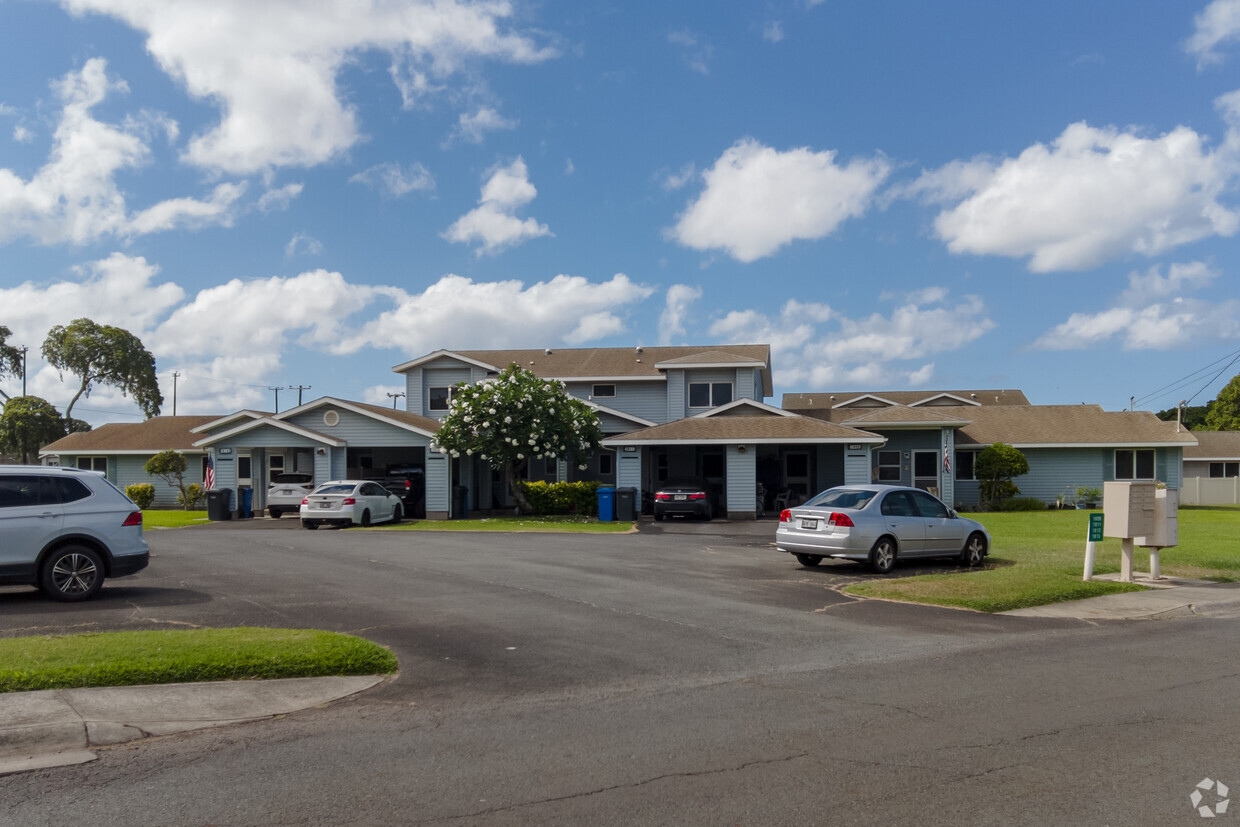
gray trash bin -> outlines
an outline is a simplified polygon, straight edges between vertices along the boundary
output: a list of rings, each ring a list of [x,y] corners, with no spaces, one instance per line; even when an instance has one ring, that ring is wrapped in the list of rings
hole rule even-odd
[[[464,519],[468,517],[468,487],[461,485],[453,486],[452,508],[451,517],[454,519]]]
[[[212,489],[207,491],[207,502],[208,520],[213,521],[226,521],[231,519],[231,489]]]
[[[636,502],[637,489],[629,487],[627,488],[616,488],[615,493],[615,520],[620,521],[633,521],[637,519]]]

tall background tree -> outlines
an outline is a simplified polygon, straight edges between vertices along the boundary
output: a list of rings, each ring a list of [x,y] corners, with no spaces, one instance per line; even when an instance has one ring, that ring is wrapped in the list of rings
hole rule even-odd
[[[96,384],[114,387],[133,398],[148,418],[158,415],[163,401],[158,385],[153,356],[136,336],[121,328],[97,324],[88,318],[80,318],[68,325],[52,327],[42,347],[43,357],[63,375],[67,372],[77,377],[81,383],[65,411],[64,419],[69,420],[74,405],[82,395],[88,396]]]
[[[434,440],[440,450],[455,457],[479,456],[494,467],[503,469],[506,481],[520,509],[529,514],[533,509],[517,481],[531,459],[547,457],[566,460],[582,467],[598,449],[602,434],[595,412],[582,401],[569,396],[563,384],[557,381],[540,379],[531,372],[513,364],[499,374],[495,381],[472,385],[458,385],[453,391],[448,414]]]
[[[1198,430],[1203,428],[1208,410],[1210,405],[1202,405],[1200,406],[1186,406],[1183,411],[1181,423],[1185,430]],[[1176,422],[1179,413],[1178,408],[1172,408],[1157,412],[1158,418],[1164,421]]]
[[[7,342],[12,333],[6,326],[0,325],[0,379],[10,376],[21,378],[23,371],[23,363],[21,350]]]
[[[65,422],[55,407],[42,398],[30,396],[20,396],[8,400],[0,417],[0,450],[18,456],[23,464],[29,464],[32,457],[36,457],[40,448],[56,440],[65,434]]]
[[[1216,399],[1210,404],[1201,430],[1224,430],[1229,431],[1240,430],[1240,374],[1238,374],[1220,391]]]

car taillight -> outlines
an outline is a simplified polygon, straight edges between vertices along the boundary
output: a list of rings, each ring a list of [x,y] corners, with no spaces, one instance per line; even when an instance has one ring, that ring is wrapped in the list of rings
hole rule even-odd
[[[140,526],[143,524],[143,520],[141,511],[134,511],[126,518],[122,524],[122,526]]]
[[[837,512],[833,512],[828,519],[827,525],[837,527],[855,527],[855,525],[849,516],[845,514]]]
[[[342,505],[356,505],[356,500],[352,497],[347,497],[342,501]]]
[[[308,497],[304,498],[303,498],[301,505],[307,505],[309,504]]]
[[[788,508],[781,511],[779,518],[781,522],[792,522],[792,517],[791,512]]]
[[[656,493],[655,498],[657,500],[671,500],[671,495],[667,493],[663,493],[659,492],[661,493]]]
[[[702,500],[706,499],[706,493],[692,493],[688,495],[688,500]]]
[[[407,479],[404,482],[404,486],[406,491],[410,491],[412,487],[411,480]]]

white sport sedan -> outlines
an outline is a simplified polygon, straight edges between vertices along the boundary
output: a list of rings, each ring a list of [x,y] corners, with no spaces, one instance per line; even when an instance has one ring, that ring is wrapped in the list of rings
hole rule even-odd
[[[400,499],[376,482],[353,480],[338,480],[324,483],[303,499],[300,508],[301,526],[306,529],[314,529],[321,525],[359,525],[366,527],[373,523],[386,521],[399,522],[403,519],[403,507]]]

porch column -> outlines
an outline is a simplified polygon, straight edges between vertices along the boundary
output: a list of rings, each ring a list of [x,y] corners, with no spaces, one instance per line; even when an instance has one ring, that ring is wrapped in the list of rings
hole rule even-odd
[[[954,450],[954,428],[944,427],[942,431],[942,456],[940,464],[940,499],[950,508],[954,508],[954,482],[956,472]]]
[[[753,520],[757,519],[756,495],[756,445],[727,445],[726,462],[726,507],[729,520]]]

